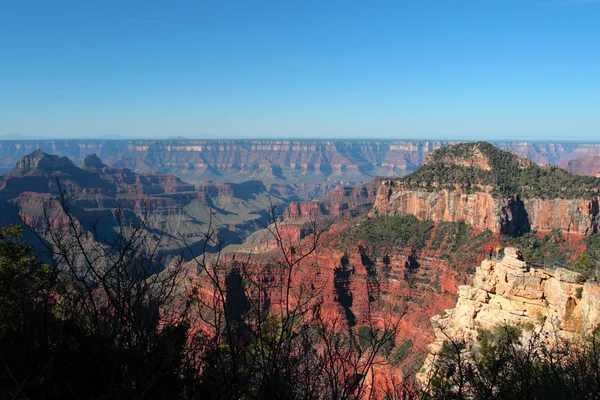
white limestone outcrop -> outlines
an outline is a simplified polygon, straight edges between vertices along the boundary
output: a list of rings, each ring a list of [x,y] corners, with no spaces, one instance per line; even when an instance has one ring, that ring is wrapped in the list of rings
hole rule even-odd
[[[541,332],[543,337],[550,341],[555,338],[572,339],[585,335],[600,324],[600,286],[585,281],[581,274],[561,268],[552,271],[532,268],[524,262],[518,249],[514,248],[506,248],[502,260],[484,260],[476,270],[472,285],[460,286],[456,306],[430,318],[437,338],[430,345],[430,352],[424,364],[424,370],[429,371],[437,353],[448,338],[465,342],[467,346],[475,344],[479,329],[485,330],[504,325],[524,327],[524,336],[529,331]]]

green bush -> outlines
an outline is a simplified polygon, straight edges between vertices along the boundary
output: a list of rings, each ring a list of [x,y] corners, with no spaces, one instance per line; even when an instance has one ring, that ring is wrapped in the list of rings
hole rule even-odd
[[[375,346],[379,346],[379,353],[385,356],[389,356],[391,353],[395,345],[394,340],[393,333],[389,331],[382,331],[378,329],[367,326],[360,326],[358,329],[359,346],[364,350],[372,348]]]
[[[435,235],[431,243],[431,248],[434,250],[439,250],[444,243],[443,252],[456,252],[470,240],[472,231],[472,227],[468,224],[464,222],[439,222]]]
[[[355,244],[357,240],[365,240],[369,246],[377,252],[383,248],[395,246],[402,247],[407,247],[413,249],[420,249],[424,247],[431,234],[433,226],[433,222],[429,221],[421,221],[411,214],[404,216],[382,216],[363,220],[359,226],[353,231],[352,238]]]
[[[394,349],[390,358],[390,362],[394,365],[398,365],[399,363],[403,361],[409,356],[411,352],[411,348],[413,347],[413,342],[409,339],[404,341]]]
[[[570,268],[569,261],[573,254],[573,251],[568,244],[561,231],[556,229],[540,239],[535,232],[529,232],[519,237],[505,236],[505,238],[511,245],[520,249],[523,255],[525,261],[536,266],[550,269],[559,267]]]
[[[588,279],[596,274],[597,266],[598,266],[597,261],[593,260],[589,253],[584,252],[570,265],[570,269],[580,273],[587,279]]]
[[[600,384],[598,377],[598,361],[600,353],[597,343],[600,338],[598,330],[586,337],[575,346],[569,341],[560,338],[551,345],[539,336],[533,335],[526,340],[521,340],[521,328],[513,326],[500,326],[490,330],[480,331],[478,336],[479,340],[476,345],[466,346],[464,341],[456,341],[449,337],[438,354],[428,382],[423,388],[418,398],[423,399],[579,399],[590,398],[590,393],[600,393]]]

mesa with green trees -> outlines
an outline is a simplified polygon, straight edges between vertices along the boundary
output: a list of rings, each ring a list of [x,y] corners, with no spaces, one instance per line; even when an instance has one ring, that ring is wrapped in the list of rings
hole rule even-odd
[[[440,148],[434,151],[430,156],[426,164],[413,173],[400,179],[412,189],[423,189],[431,191],[442,189],[455,189],[455,185],[460,185],[468,191],[476,191],[485,186],[493,186],[492,192],[495,196],[502,197],[517,195],[523,198],[563,198],[567,199],[576,198],[590,198],[598,196],[600,185],[600,178],[585,176],[574,175],[563,169],[556,166],[541,166],[524,159],[513,153],[501,150],[489,142],[478,142],[476,143],[462,143]],[[488,164],[489,169],[464,165],[478,159]]]

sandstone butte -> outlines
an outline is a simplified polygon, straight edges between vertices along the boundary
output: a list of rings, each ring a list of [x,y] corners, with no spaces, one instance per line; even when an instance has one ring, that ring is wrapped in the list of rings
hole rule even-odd
[[[449,338],[467,343],[467,347],[474,346],[478,333],[478,329],[491,329],[497,326],[529,326],[530,330],[524,330],[524,335],[540,332],[545,341],[551,342],[557,336],[564,339],[575,339],[589,333],[600,324],[600,286],[589,282],[585,282],[581,274],[561,268],[552,271],[533,268],[523,261],[518,248],[506,248],[502,260],[484,260],[476,270],[472,285],[459,285],[458,292],[458,299],[454,308],[448,309],[430,319],[435,333],[435,339],[429,346],[430,352],[425,361],[423,370],[417,378],[424,380],[444,342]]]
[[[402,215],[411,214],[422,220],[429,220],[437,222],[465,222],[476,228],[504,234],[513,234],[531,230],[544,234],[558,228],[564,234],[580,237],[587,236],[597,232],[600,214],[598,189],[600,181],[593,183],[597,187],[583,196],[577,196],[566,190],[561,197],[507,194],[498,193],[498,187],[488,183],[454,182],[450,185],[446,182],[410,182],[411,175],[404,178],[382,180],[370,215]],[[488,172],[493,170],[489,154],[484,154],[478,147],[481,143],[467,145],[473,153],[466,157],[437,155],[438,151],[431,154],[427,159],[424,168],[431,163],[449,167],[459,166],[471,174],[476,170]],[[518,164],[519,169],[536,169],[543,172],[544,168],[533,164],[529,160],[495,149],[494,151]],[[522,189],[524,194],[528,194],[528,186],[537,182],[527,182]],[[586,178],[570,176],[573,181]],[[461,145],[452,145],[445,149],[453,149]],[[484,146],[492,146],[483,142]]]

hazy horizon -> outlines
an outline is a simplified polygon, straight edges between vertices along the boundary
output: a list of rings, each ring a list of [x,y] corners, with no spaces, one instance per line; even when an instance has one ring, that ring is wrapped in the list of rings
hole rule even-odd
[[[492,138],[486,139],[444,138],[412,138],[408,137],[388,138],[365,137],[357,136],[348,138],[338,137],[324,137],[320,138],[314,137],[271,137],[267,138],[259,137],[198,137],[130,137],[126,136],[88,137],[83,136],[77,137],[53,137],[6,135],[0,135],[0,142],[5,141],[75,141],[79,140],[94,141],[204,141],[301,141],[353,141],[392,142],[396,141],[400,142],[404,141],[421,142],[433,141],[450,142],[476,142],[480,141],[494,143],[508,143],[519,142],[534,143],[596,144],[600,143],[600,139],[592,138],[587,140],[569,139],[535,139],[531,140],[523,139],[510,139]]]

